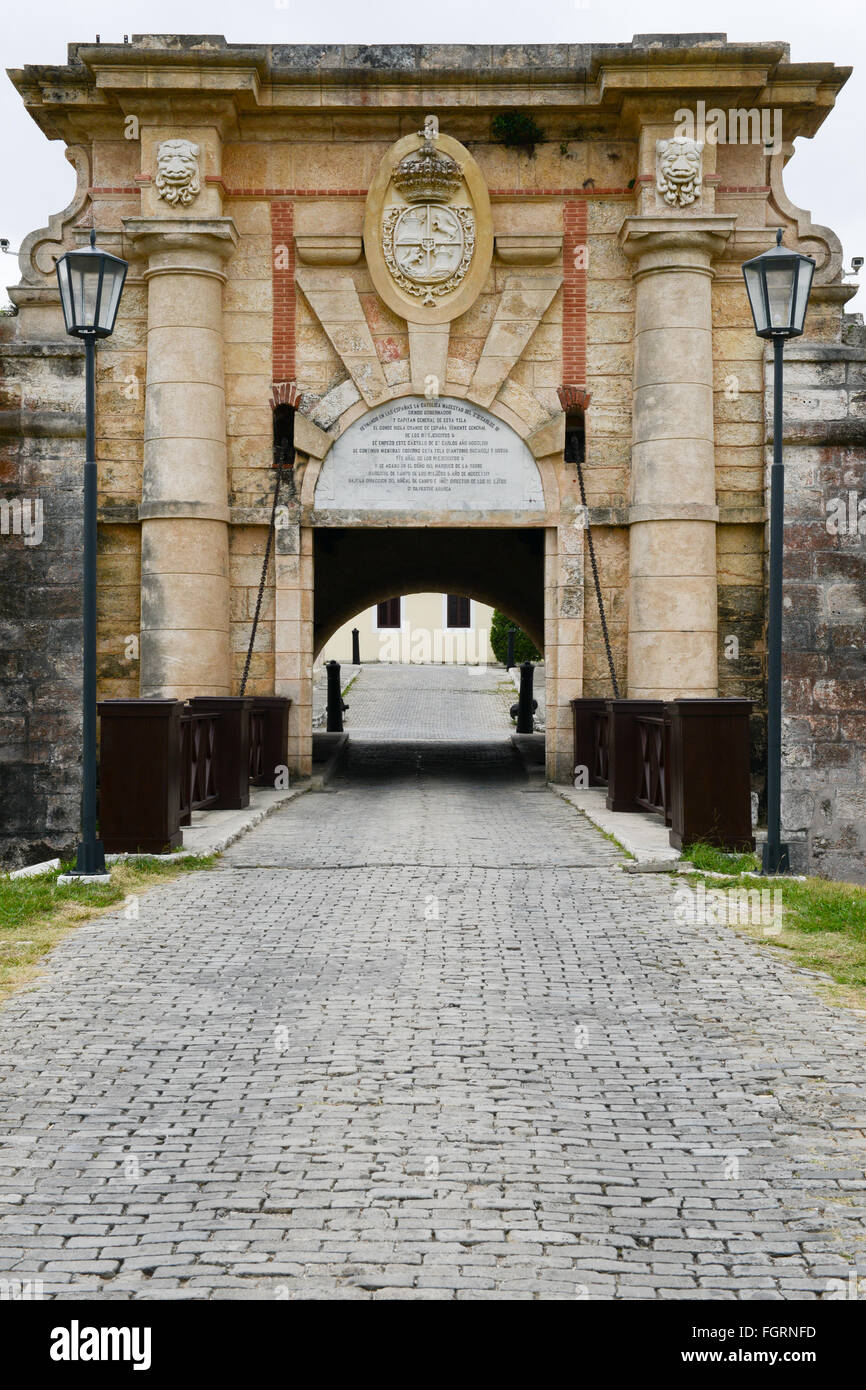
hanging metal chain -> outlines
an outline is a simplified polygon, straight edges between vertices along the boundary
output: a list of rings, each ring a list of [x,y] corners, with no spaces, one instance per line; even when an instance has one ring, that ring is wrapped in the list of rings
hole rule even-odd
[[[601,591],[592,533],[589,521],[589,510],[587,505],[581,461],[575,459],[581,500],[585,515],[587,540],[596,596],[613,692],[616,699],[620,698],[619,688],[617,680]]]
[[[272,545],[274,540],[276,524],[276,517],[283,474],[288,469],[291,479],[294,459],[294,450],[283,444],[273,452],[276,469],[273,502],[264,558],[252,628],[244,669],[240,685],[240,696],[244,696],[258,627]],[[291,451],[292,462],[288,462],[288,456]]]

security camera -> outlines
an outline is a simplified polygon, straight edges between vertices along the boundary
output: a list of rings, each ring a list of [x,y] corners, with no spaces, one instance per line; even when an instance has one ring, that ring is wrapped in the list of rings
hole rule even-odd
[[[0,238],[0,252],[7,253],[9,249],[9,239],[5,238]]]
[[[852,273],[856,274],[861,270],[864,264],[864,257],[858,256],[854,256],[851,261]]]

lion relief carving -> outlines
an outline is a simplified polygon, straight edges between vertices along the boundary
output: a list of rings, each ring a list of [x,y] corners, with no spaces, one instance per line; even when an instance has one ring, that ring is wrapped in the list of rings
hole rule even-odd
[[[200,181],[198,159],[200,150],[199,145],[184,139],[173,139],[162,142],[157,149],[157,170],[155,183],[158,196],[172,206],[180,205],[187,206],[200,191]]]
[[[685,207],[693,203],[700,197],[702,188],[702,157],[703,143],[686,137],[676,137],[656,142],[656,190],[670,207]]]

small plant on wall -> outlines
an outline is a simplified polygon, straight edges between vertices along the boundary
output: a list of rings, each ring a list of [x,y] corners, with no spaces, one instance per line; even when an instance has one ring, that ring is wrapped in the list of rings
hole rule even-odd
[[[491,132],[494,139],[508,147],[522,149],[531,157],[535,154],[535,145],[544,140],[544,133],[531,115],[518,111],[508,111],[498,114],[492,121]]]
[[[507,635],[510,628],[515,627],[514,659],[516,664],[528,661],[540,661],[542,656],[529,637],[500,610],[494,610],[491,622],[490,636],[492,649],[497,660],[505,665],[507,657]]]

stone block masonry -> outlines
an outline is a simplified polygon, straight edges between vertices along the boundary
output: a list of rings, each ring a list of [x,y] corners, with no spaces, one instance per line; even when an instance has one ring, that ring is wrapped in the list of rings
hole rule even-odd
[[[41,535],[0,534],[0,865],[14,867],[70,852],[78,839],[82,625],[80,603],[83,499],[84,419],[84,355],[78,344],[71,342],[18,345],[0,341],[3,395],[0,404],[0,497],[41,505]],[[0,320],[0,330],[11,322]]]
[[[804,341],[788,345],[785,368],[786,504],[783,638],[783,755],[782,800],[783,833],[790,840],[795,868],[866,883],[866,499],[866,333],[859,316],[849,316],[839,343],[817,344]],[[770,367],[767,406],[771,407],[772,371]]]

